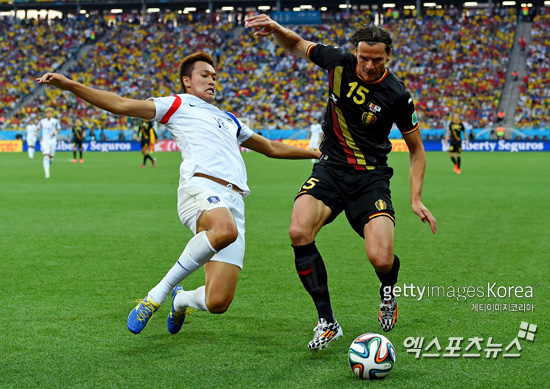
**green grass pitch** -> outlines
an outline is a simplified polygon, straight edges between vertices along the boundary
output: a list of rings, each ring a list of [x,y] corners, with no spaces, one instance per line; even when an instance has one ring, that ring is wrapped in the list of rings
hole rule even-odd
[[[247,198],[247,251],[234,302],[224,316],[198,312],[190,316],[179,335],[170,335],[166,329],[167,301],[140,335],[133,335],[126,329],[126,317],[138,299],[159,281],[178,258],[191,234],[179,221],[175,207],[180,158],[179,153],[157,153],[157,168],[139,169],[142,158],[138,153],[86,153],[84,164],[72,164],[70,153],[57,153],[49,181],[44,178],[40,153],[31,161],[24,153],[0,155],[0,388],[8,387],[174,387],[197,388],[253,387],[280,388],[377,387],[407,388],[456,387],[546,387],[550,379],[548,371],[550,212],[549,153],[463,153],[462,175],[455,175],[447,153],[429,153],[423,195],[424,202],[438,220],[438,233],[434,236],[409,209],[408,154],[394,152],[389,159],[396,172],[392,181],[392,195],[397,214],[395,250],[403,262],[398,285],[461,287],[511,286],[532,287],[533,297],[473,297],[463,301],[444,297],[399,298],[400,318],[394,330],[387,335],[397,350],[397,365],[385,380],[368,383],[355,378],[347,362],[347,350],[354,337],[367,332],[382,332],[377,321],[378,280],[366,258],[362,241],[349,227],[343,215],[322,230],[316,241],[327,265],[333,306],[345,336],[317,355],[306,351],[317,318],[314,306],[297,277],[287,232],[294,195],[311,170],[311,161],[280,161],[245,152],[252,194]],[[461,356],[470,338],[483,337],[481,358],[415,358],[402,344],[407,337],[439,338],[443,355],[451,337],[463,337]],[[520,358],[485,358],[488,337],[505,347],[517,336],[521,321],[539,325],[533,343],[521,338]],[[533,303],[534,312],[472,312],[472,303]],[[205,276],[199,270],[182,284],[187,288],[200,287]]]

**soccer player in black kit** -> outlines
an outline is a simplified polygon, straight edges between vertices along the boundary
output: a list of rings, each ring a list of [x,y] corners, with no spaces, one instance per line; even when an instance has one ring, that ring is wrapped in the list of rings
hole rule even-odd
[[[449,137],[451,141],[449,148],[449,154],[454,166],[454,172],[461,175],[461,152],[462,150],[461,145],[462,133],[466,134],[465,131],[465,127],[461,121],[459,113],[454,113],[453,118],[449,125],[446,135],[445,143],[449,144]],[[464,135],[468,146],[469,144],[468,137]]]
[[[291,30],[283,27],[264,14],[247,18],[244,26],[257,29],[255,36],[273,35],[276,41],[284,50],[326,69],[329,77],[329,96],[323,124],[324,137],[320,147],[322,154],[320,161],[299,191],[294,204],[289,232],[295,255],[295,267],[303,285],[313,299],[319,315],[313,340],[307,345],[310,351],[320,350],[344,334],[332,311],[327,281],[327,272],[322,258],[315,245],[315,238],[320,229],[344,211],[351,226],[365,241],[366,253],[380,281],[380,301],[378,319],[383,331],[390,331],[396,323],[398,311],[393,290],[400,266],[399,258],[393,253],[395,221],[389,186],[393,171],[387,164],[387,156],[393,146],[388,138],[393,122],[398,126],[409,149],[411,198],[412,211],[430,225],[432,232],[436,233],[436,220],[422,202],[421,197],[426,159],[414,104],[406,86],[385,66],[391,57],[392,40],[387,31],[373,25],[358,29],[352,37],[355,53],[339,48],[306,41]]]
[[[73,163],[77,163],[77,151],[79,151],[79,162],[83,164],[83,141],[86,137],[86,133],[84,128],[80,119],[76,119],[75,125],[72,129],[70,136],[69,143],[73,142]]]
[[[138,136],[141,141],[141,152],[143,155],[143,162],[141,168],[145,167],[147,159],[150,159],[153,167],[155,166],[156,159],[152,158],[149,154],[149,150],[151,142],[151,138],[154,136],[156,140],[156,133],[154,129],[151,121],[146,122],[142,122],[139,127],[138,132]]]

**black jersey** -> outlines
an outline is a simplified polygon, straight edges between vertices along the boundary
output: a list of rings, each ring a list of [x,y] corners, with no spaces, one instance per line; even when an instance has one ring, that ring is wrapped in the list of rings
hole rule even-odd
[[[72,138],[74,143],[80,143],[82,142],[84,137],[84,133],[85,129],[81,126],[74,126],[72,130],[72,134],[73,136]]]
[[[394,123],[402,134],[410,134],[418,129],[418,122],[414,104],[409,92],[401,80],[387,68],[379,80],[372,82],[367,82],[356,73],[357,59],[353,54],[341,48],[317,44],[309,47],[307,53],[309,60],[328,71],[329,75],[329,95],[323,125],[324,136],[320,148],[322,155],[320,162],[352,167],[356,170],[366,170],[378,166],[386,166],[387,157],[393,146],[388,137]]]
[[[151,141],[151,139],[154,135],[156,139],[156,134],[154,130],[152,122],[148,121],[150,122],[143,122],[139,127],[138,131],[138,135],[141,139],[141,143],[145,144],[149,144]]]
[[[464,132],[465,134],[465,128],[463,124],[461,123],[457,123],[451,122],[449,126],[449,130],[451,134],[451,138],[450,136],[451,141],[461,141],[461,133]]]

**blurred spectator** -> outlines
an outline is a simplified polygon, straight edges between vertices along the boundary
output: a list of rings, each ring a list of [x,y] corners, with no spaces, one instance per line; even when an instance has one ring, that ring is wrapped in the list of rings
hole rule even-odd
[[[524,53],[526,48],[526,42],[524,38],[522,37],[521,36],[518,40],[521,48],[521,52]]]
[[[500,124],[496,129],[496,133],[497,139],[502,140],[500,139],[505,139],[505,130],[502,124]]]

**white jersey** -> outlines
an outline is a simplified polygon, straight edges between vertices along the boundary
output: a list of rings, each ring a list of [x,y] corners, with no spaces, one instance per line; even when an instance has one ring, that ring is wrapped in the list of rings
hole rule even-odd
[[[240,145],[252,136],[253,131],[230,113],[227,113],[195,96],[186,94],[151,99],[156,105],[156,114],[153,120],[165,125],[181,151],[183,161],[180,168],[180,181],[186,181],[196,173],[202,173],[225,180],[237,186],[245,192],[244,197],[250,193],[247,184],[247,177],[246,168],[240,152]]]
[[[26,134],[26,137],[27,141],[31,140],[36,139],[38,126],[34,124],[31,124],[27,125],[25,130]]]
[[[40,120],[39,127],[42,132],[42,136],[41,141],[44,143],[51,142],[55,142],[57,133],[61,128],[58,120],[54,118],[49,119],[45,118]]]
[[[322,128],[321,124],[317,123],[310,125],[310,135],[311,133],[309,147],[311,149],[316,149],[319,147],[320,135],[322,132]]]

